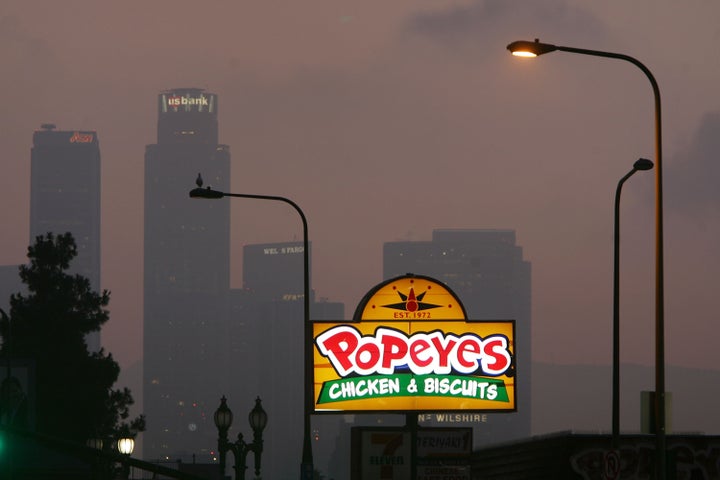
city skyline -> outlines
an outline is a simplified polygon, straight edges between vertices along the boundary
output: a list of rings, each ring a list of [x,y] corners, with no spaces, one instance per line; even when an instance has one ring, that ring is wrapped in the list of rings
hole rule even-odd
[[[313,249],[313,285],[320,296],[345,303],[347,316],[367,289],[381,279],[382,242],[429,239],[433,228],[512,228],[533,267],[533,356],[541,362],[610,364],[612,194],[617,181],[639,156],[652,159],[652,102],[643,75],[622,63],[555,53],[530,62],[513,59],[505,49],[508,42],[522,38],[630,54],[648,65],[658,79],[664,107],[667,364],[710,369],[719,361],[714,344],[715,310],[713,283],[720,259],[715,252],[720,226],[716,219],[720,106],[714,94],[720,70],[713,56],[709,61],[695,48],[714,39],[720,6],[698,2],[680,9],[671,1],[602,2],[555,0],[538,4],[483,1],[420,6],[415,2],[344,4],[321,2],[314,6],[207,6],[204,17],[180,4],[120,7],[81,2],[77,8],[12,1],[0,21],[6,41],[0,48],[8,72],[0,81],[6,97],[0,138],[7,173],[0,180],[7,230],[0,242],[0,264],[25,263],[29,214],[29,148],[33,129],[48,121],[69,129],[95,130],[103,140],[102,286],[111,290],[111,318],[102,333],[103,343],[126,371],[142,359],[143,146],[153,142],[156,93],[180,85],[204,87],[223,97],[220,138],[234,148],[230,191],[288,196],[306,210]],[[635,178],[622,195],[622,362],[648,365],[653,362],[652,174]],[[301,237],[296,215],[281,206],[238,202],[231,204],[231,286],[241,288],[243,245],[286,241]]]

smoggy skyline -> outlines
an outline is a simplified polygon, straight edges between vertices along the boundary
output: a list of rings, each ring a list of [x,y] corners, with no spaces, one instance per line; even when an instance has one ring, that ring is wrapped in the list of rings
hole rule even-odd
[[[0,135],[4,172],[1,178],[4,235],[0,236],[0,264],[24,263],[29,237],[30,148],[33,130],[52,122],[60,129],[96,129],[102,154],[102,285],[111,291],[111,319],[102,330],[102,343],[125,368],[142,360],[143,147],[156,141],[156,94],[174,87],[202,87],[219,95],[220,142],[231,146],[232,192],[286,196],[301,206],[308,219],[313,261],[312,284],[318,297],[344,302],[348,316],[369,289],[382,280],[382,243],[392,240],[429,240],[434,228],[512,228],[532,268],[533,359],[542,362],[608,364],[611,358],[612,210],[616,184],[639,156],[654,159],[652,90],[643,73],[626,62],[556,52],[534,60],[514,59],[504,47],[513,40],[524,39],[627,54],[641,60],[655,74],[662,95],[665,208],[666,363],[693,368],[717,368],[715,278],[720,264],[718,206],[720,99],[715,93],[720,77],[718,54],[706,47],[720,35],[720,4],[696,0],[680,6],[668,0],[608,1],[448,1],[252,3],[129,2],[106,4],[83,0],[62,4],[10,0],[0,11],[0,86],[4,94]],[[624,187],[622,201],[621,297],[622,361],[651,366],[654,360],[654,171],[637,173]],[[232,201],[232,287],[240,287],[242,245],[300,239],[303,233],[296,213],[285,206],[237,199]]]

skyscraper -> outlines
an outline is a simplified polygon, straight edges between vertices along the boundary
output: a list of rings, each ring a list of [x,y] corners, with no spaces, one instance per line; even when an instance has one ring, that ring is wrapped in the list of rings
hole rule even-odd
[[[229,336],[234,345],[233,350],[249,368],[237,374],[245,386],[263,397],[263,405],[269,416],[269,422],[264,437],[264,458],[282,458],[288,460],[281,462],[263,462],[262,474],[266,478],[297,478],[302,451],[303,415],[302,393],[303,389],[303,307],[304,303],[303,266],[304,246],[302,242],[289,242],[246,245],[243,250],[243,281],[242,312],[232,315],[239,320],[232,325],[242,322],[242,331]],[[339,418],[316,418],[312,420],[314,436],[313,453],[316,468],[322,468],[333,448]],[[316,302],[311,297],[310,314],[312,320],[342,320],[344,316],[344,305],[336,302]],[[233,308],[237,309],[240,303],[233,300]],[[320,431],[325,435],[320,442]],[[312,287],[309,293],[314,297]]]
[[[76,242],[78,254],[70,266],[70,271],[86,277],[94,290],[100,291],[101,261],[100,225],[101,191],[101,168],[99,142],[96,131],[58,131],[53,124],[43,124],[40,130],[34,133],[31,157],[30,245],[34,243],[37,236],[51,232],[55,234],[72,233]],[[100,343],[99,331],[87,336],[88,348],[92,351],[99,351]]]
[[[229,146],[218,144],[218,110],[217,95],[195,88],[178,88],[161,93],[158,97],[158,143],[146,146],[145,161],[144,251],[144,350],[143,409],[147,419],[147,430],[143,437],[144,457],[149,460],[199,453],[198,445],[214,446],[217,435],[212,417],[219,399],[224,366],[217,360],[228,316],[229,270],[229,201],[203,202],[188,198],[188,191],[200,171],[208,184],[225,191],[229,188],[230,165]]]
[[[199,172],[207,185],[221,191],[229,191],[230,167],[229,147],[218,143],[218,96],[200,89],[182,88],[160,93],[158,101],[158,141],[146,147],[145,164],[144,303],[144,335],[143,410],[148,424],[143,436],[143,458],[148,461],[212,462],[211,452],[216,450],[218,433],[212,418],[224,395],[236,419],[229,435],[248,430],[242,419],[259,394],[270,419],[264,434],[265,458],[284,458],[288,461],[263,462],[263,473],[270,478],[294,478],[299,469],[302,440],[302,418],[303,346],[298,340],[303,335],[303,245],[299,241],[247,246],[244,252],[243,289],[231,289],[229,280],[230,200],[206,201],[190,199],[188,194]],[[325,302],[313,305],[311,311],[343,317],[342,305]]]
[[[515,232],[511,230],[486,230],[482,229],[460,230],[433,230],[432,241],[415,241],[389,242],[384,245],[383,275],[386,280],[407,273],[430,276],[447,284],[458,296],[465,306],[469,318],[473,320],[516,320],[516,328],[517,412],[485,415],[482,423],[474,424],[474,446],[526,437],[530,436],[531,322],[531,290],[530,263],[523,259],[522,247],[516,245]],[[436,423],[441,417],[429,415],[428,421]]]
[[[252,291],[257,300],[302,300],[303,290],[303,259],[304,247],[301,241],[280,243],[245,245],[243,251],[243,287]]]

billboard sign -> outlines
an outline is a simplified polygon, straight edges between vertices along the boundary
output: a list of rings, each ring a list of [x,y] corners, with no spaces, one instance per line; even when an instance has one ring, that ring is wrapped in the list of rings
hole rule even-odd
[[[314,412],[361,411],[515,411],[514,321],[469,321],[465,319],[464,308],[452,291],[439,282],[428,277],[407,275],[383,283],[369,293],[358,308],[357,321],[338,323],[314,322]]]

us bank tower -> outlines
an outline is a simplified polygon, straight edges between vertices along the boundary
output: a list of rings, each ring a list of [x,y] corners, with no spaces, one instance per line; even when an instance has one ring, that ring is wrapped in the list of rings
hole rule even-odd
[[[184,453],[199,453],[196,445],[215,445],[217,433],[212,418],[218,402],[217,393],[221,388],[220,369],[207,367],[226,364],[220,357],[225,349],[219,344],[225,336],[221,330],[226,326],[229,278],[229,201],[205,202],[191,199],[187,195],[200,171],[208,184],[221,191],[228,191],[230,172],[229,147],[218,143],[218,95],[196,88],[179,88],[163,92],[158,97],[157,143],[146,146],[145,157],[144,236],[144,335],[143,410],[147,419],[147,429],[143,436],[144,459],[151,461],[182,457]]]

